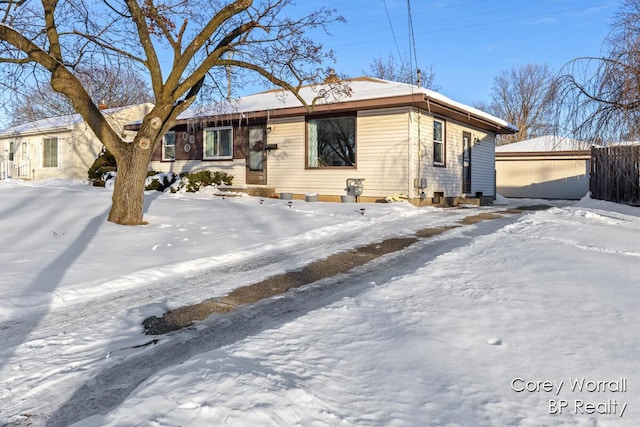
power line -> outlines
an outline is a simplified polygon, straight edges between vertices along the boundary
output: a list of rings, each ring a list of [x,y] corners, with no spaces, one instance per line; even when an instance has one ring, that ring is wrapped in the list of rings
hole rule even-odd
[[[383,2],[391,31],[395,44],[398,54],[400,60],[402,63],[402,55],[399,46],[398,42],[394,29],[392,21],[390,16],[388,7],[387,6],[386,0],[383,0]]]
[[[422,31],[416,36],[421,36],[439,33],[491,26],[496,24],[515,23],[534,18],[548,17],[564,13],[578,12],[607,5],[607,3],[574,8],[569,8],[533,14],[490,19],[471,24],[453,25],[431,30]],[[378,38],[374,39],[368,38],[367,40],[342,43],[336,43],[337,46],[352,46],[362,44],[370,44],[374,42],[383,42],[389,38]],[[457,17],[439,20],[431,20],[430,25],[447,22],[452,20],[459,21],[472,17],[471,14]],[[514,10],[521,10],[529,7],[521,7],[497,10],[492,12],[494,14]],[[387,20],[392,19],[387,10]],[[396,40],[396,48],[398,49],[396,36],[394,33],[394,40]],[[354,34],[354,37],[345,37],[348,39],[357,39]],[[489,12],[485,12],[480,15],[485,15]],[[365,21],[369,23],[374,21]]]
[[[412,15],[411,4],[410,0],[407,0],[408,21],[409,33],[409,39],[410,47],[409,45],[410,57],[410,62],[409,66],[411,75],[413,80],[414,70],[413,66],[415,62],[416,70],[418,66],[417,59],[417,52],[415,40],[415,35],[413,27],[413,22]],[[418,85],[420,85],[419,69],[418,72]]]

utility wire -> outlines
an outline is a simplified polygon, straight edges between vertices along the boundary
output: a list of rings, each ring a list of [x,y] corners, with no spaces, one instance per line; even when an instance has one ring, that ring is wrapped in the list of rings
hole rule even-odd
[[[394,41],[398,54],[400,62],[404,62],[402,58],[402,55],[400,50],[398,41],[396,36],[391,18],[388,7],[387,6],[386,0],[383,0],[383,5],[384,3],[385,10],[389,24]]]
[[[420,86],[420,77],[419,75],[420,71],[418,70],[417,53],[413,23],[411,5],[411,1],[407,0],[408,21],[409,33],[409,39],[410,47],[409,45],[410,55],[409,54],[410,60],[409,66],[411,75],[412,77],[414,74],[414,62],[415,64],[415,69],[417,70],[418,78],[418,86]]]

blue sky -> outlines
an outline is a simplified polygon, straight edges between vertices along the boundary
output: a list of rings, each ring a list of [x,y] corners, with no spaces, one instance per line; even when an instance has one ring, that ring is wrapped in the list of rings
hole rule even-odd
[[[480,102],[489,102],[494,77],[503,70],[530,63],[547,64],[555,72],[572,59],[582,56],[599,56],[613,16],[620,6],[620,0],[410,0],[417,64],[421,67],[432,66],[436,76],[435,81],[441,93],[457,101],[470,105]],[[330,27],[331,36],[321,35],[325,47],[336,51],[338,61],[334,66],[340,74],[355,77],[366,73],[372,60],[377,57],[406,56],[413,52],[412,41],[409,36],[408,0],[297,0],[299,9],[307,12],[322,7],[335,8],[347,20],[346,24],[338,23]],[[248,86],[236,94],[245,95],[261,91],[264,87]],[[0,128],[7,119],[0,112]]]
[[[415,42],[417,63],[421,66],[433,66],[440,92],[454,100],[468,104],[489,100],[494,77],[503,70],[529,63],[548,64],[552,70],[557,71],[570,60],[582,56],[601,56],[603,42],[610,29],[611,19],[620,6],[620,1],[590,0],[411,0],[410,4]],[[372,58],[407,55],[413,50],[409,35],[408,0],[309,0],[300,4],[310,8],[325,6],[337,9],[347,20],[346,25],[337,24],[331,27],[332,36],[325,39],[325,46],[336,51],[338,58],[335,68],[342,74],[357,76],[368,70]]]

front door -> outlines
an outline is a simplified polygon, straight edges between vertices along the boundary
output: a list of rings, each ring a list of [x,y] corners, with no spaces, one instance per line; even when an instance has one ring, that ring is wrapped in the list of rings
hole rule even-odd
[[[247,165],[247,184],[262,185],[267,184],[267,164],[266,141],[266,126],[253,126],[249,128],[249,133]]]
[[[467,132],[463,132],[463,144],[462,167],[462,194],[471,194],[471,133]]]

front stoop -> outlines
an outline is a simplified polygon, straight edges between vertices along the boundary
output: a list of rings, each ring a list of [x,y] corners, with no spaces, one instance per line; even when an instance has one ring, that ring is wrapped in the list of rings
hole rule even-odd
[[[275,187],[257,186],[218,186],[219,191],[234,193],[245,193],[251,196],[261,197],[268,198],[275,198],[276,196]]]

